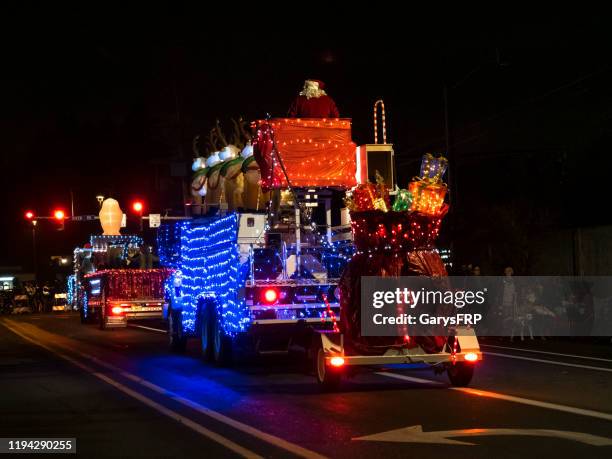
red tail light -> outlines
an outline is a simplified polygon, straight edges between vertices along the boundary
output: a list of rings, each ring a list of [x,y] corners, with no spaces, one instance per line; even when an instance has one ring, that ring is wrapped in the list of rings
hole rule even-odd
[[[331,358],[330,361],[331,366],[336,367],[340,367],[344,365],[345,361],[343,357],[339,356],[335,356]]]
[[[467,352],[464,357],[465,361],[471,362],[475,362],[478,360],[478,356],[476,353],[472,352]]]
[[[272,288],[269,288],[265,290],[264,289],[262,297],[263,301],[269,304],[271,304],[275,303],[278,299],[278,293],[276,289]]]
[[[119,315],[123,313],[123,308],[120,306],[116,306],[112,307],[111,311],[113,315]]]

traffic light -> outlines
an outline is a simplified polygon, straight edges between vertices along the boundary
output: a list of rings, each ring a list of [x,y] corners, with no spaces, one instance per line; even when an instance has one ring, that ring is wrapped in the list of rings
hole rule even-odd
[[[132,203],[132,208],[134,211],[135,212],[139,214],[142,214],[144,208],[144,204],[140,201],[136,201]]]
[[[26,211],[25,214],[25,218],[29,220],[31,220],[33,219],[35,215],[34,212],[30,211]]]
[[[143,231],[143,220],[142,218],[144,207],[143,201],[137,200],[132,203],[132,210],[138,215],[139,219],[139,225],[140,231]]]
[[[60,231],[64,229],[65,217],[65,213],[62,209],[57,209],[53,211],[53,218],[59,222],[60,222],[60,226],[58,228],[59,232]]]

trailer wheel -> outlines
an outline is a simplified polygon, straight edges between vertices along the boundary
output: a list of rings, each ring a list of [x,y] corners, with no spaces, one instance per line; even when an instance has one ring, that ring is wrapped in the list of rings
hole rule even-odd
[[[470,383],[473,376],[474,370],[474,365],[470,363],[462,362],[457,362],[455,364],[447,366],[447,373],[452,386],[461,387],[467,386]]]
[[[172,309],[168,315],[168,328],[169,346],[171,351],[176,352],[185,352],[187,340],[182,331],[181,311],[176,311]]]
[[[231,337],[226,334],[216,317],[213,317],[212,323],[213,335],[213,353],[215,362],[219,365],[224,366],[228,365],[232,363],[232,348],[233,342]]]
[[[202,358],[206,361],[213,361],[213,342],[212,335],[213,337],[212,322],[212,312],[210,307],[205,306],[202,311],[200,322],[201,351]]]
[[[326,364],[325,357],[325,352],[319,339],[313,348],[314,371],[318,382],[324,390],[331,391],[337,390],[339,388],[342,378],[342,371],[338,369],[332,369]]]

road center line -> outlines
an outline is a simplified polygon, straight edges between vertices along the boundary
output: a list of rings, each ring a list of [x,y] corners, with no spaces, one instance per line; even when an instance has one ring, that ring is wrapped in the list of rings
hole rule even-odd
[[[115,380],[76,360],[71,357],[29,337],[20,331],[3,322],[4,326],[23,339],[46,350],[80,368],[86,372],[107,383],[120,391],[153,409],[182,424],[203,436],[220,444],[226,448],[245,458],[254,459],[263,459],[263,457],[204,427],[172,410],[167,408],[151,399],[131,389]]]
[[[484,348],[495,348],[500,349],[513,350],[530,353],[535,353],[542,354],[559,356],[564,357],[576,358],[590,360],[608,362],[612,362],[612,359],[599,358],[595,357],[585,356],[572,354],[568,354],[558,353],[546,351],[535,350],[513,347],[484,344],[479,345]]]
[[[326,459],[324,456],[278,437],[267,433],[210,409],[192,400],[183,397],[173,392],[146,380],[141,377],[131,373],[88,354],[74,350],[57,342],[56,345],[76,354],[99,365],[117,373],[126,378],[145,387],[170,398],[207,416],[236,429],[298,456],[308,459]],[[44,345],[27,338],[30,341],[42,347],[49,349]],[[4,324],[7,328],[12,329],[8,326],[4,320]],[[23,337],[18,331],[11,330]]]
[[[448,389],[465,393],[471,395],[501,400],[552,410],[558,411],[612,421],[612,414],[598,411],[568,406],[547,402],[535,400],[493,392],[484,390],[460,387],[453,387],[447,386]],[[445,385],[438,381],[418,378],[414,378],[389,372],[378,372],[379,375],[399,379],[405,379],[414,382],[422,382],[428,384]]]
[[[599,367],[595,366],[576,364],[557,361],[548,360],[522,356],[508,354],[488,352],[482,352],[486,355],[513,359],[529,361],[548,364],[555,365],[578,368],[590,370],[600,371],[607,372],[612,372],[612,368]]]
[[[586,409],[568,406],[547,402],[529,399],[498,393],[482,390],[469,388],[455,387],[449,387],[449,389],[466,393],[472,395],[502,400],[558,411],[601,419],[612,421],[612,414]]]

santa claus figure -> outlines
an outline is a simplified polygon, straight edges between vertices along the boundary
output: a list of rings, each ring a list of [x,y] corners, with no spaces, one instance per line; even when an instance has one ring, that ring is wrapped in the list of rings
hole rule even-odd
[[[306,80],[302,91],[292,104],[289,110],[288,116],[298,118],[339,118],[339,112],[333,99],[327,95],[324,90],[325,86],[324,83],[318,80]]]

